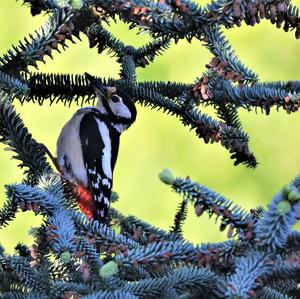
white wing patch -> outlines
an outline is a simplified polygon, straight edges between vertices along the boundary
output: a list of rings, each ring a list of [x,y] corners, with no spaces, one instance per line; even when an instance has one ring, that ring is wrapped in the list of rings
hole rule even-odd
[[[111,185],[108,179],[106,179],[106,178],[102,180],[102,184],[108,187],[109,188],[111,188]]]
[[[92,181],[92,187],[98,189],[99,189],[99,183],[98,182],[94,184]]]
[[[100,209],[102,210],[97,210],[97,214],[99,215],[100,213],[100,217],[103,218],[105,214],[105,213],[104,209]]]
[[[104,147],[102,153],[102,168],[104,173],[107,178],[112,179],[111,159],[111,150],[112,152],[111,145],[111,141],[109,133],[109,130],[107,126],[104,122],[97,120],[99,131],[101,133],[101,137],[103,141],[104,145]]]
[[[91,183],[93,188],[98,189],[100,189],[101,177],[99,173],[98,172],[96,177],[97,181],[96,182],[92,181]],[[95,169],[90,169],[89,167],[88,172],[90,174],[96,175],[96,167],[93,168]]]
[[[96,172],[96,167],[94,167],[94,169],[89,168],[88,171],[89,174],[94,174],[95,176]]]
[[[110,204],[108,199],[105,197],[104,198],[104,202],[107,207],[109,207]]]
[[[99,196],[96,196],[96,201],[101,202],[103,197],[103,196],[102,192]]]

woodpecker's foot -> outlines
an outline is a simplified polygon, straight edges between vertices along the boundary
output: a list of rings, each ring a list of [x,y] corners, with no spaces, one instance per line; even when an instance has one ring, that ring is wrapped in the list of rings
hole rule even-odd
[[[59,170],[58,167],[57,161],[56,157],[53,156],[49,150],[44,144],[40,143],[38,143],[39,147],[47,154],[57,169],[58,170]]]

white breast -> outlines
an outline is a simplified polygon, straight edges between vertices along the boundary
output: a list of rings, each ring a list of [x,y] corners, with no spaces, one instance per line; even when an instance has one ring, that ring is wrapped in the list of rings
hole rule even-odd
[[[88,181],[86,172],[84,164],[80,138],[79,133],[81,120],[85,113],[88,108],[84,108],[77,111],[74,115],[65,125],[62,129],[57,142],[57,161],[63,173],[68,180],[76,182],[78,180],[86,186],[88,185]],[[66,165],[66,158],[71,167],[73,172],[64,172]]]

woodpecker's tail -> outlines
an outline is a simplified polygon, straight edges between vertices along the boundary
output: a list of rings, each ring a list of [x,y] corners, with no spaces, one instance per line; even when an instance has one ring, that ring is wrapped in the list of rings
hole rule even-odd
[[[108,219],[108,213],[110,205],[110,203],[111,189],[106,186],[101,184],[102,185],[97,188],[96,188],[94,183],[94,187],[92,187],[93,198],[94,206],[93,215],[93,219],[97,220],[102,223],[106,223],[107,225]]]

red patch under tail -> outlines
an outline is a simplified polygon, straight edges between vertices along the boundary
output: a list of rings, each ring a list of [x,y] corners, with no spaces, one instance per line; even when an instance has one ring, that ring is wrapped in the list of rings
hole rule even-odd
[[[90,219],[93,219],[94,204],[93,199],[92,192],[84,186],[80,184],[78,185],[72,186],[72,190],[76,198],[76,200],[79,206],[81,211]]]

